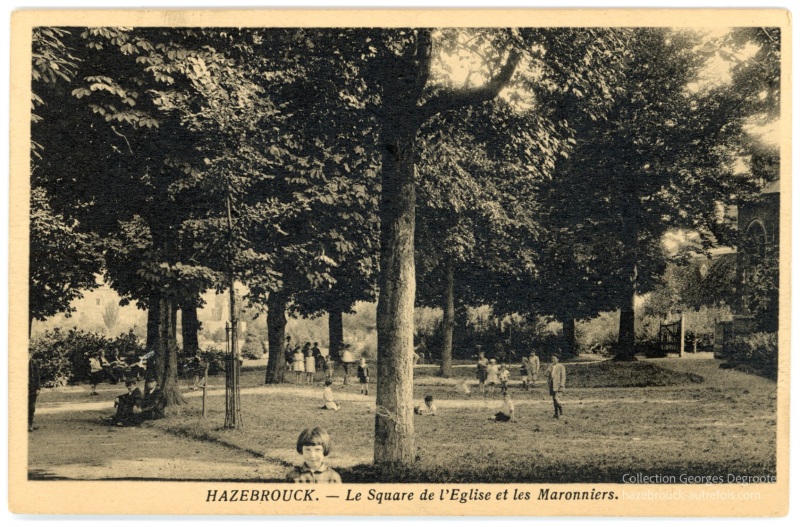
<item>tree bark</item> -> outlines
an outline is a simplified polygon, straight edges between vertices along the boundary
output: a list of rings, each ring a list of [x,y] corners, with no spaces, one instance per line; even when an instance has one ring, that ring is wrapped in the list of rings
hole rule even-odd
[[[414,246],[415,211],[415,138],[420,126],[429,118],[441,112],[493,99],[511,78],[521,55],[512,50],[497,76],[480,88],[441,91],[420,105],[424,89],[430,75],[432,36],[431,29],[413,30],[416,37],[409,47],[394,54],[389,52],[379,64],[378,81],[382,88],[381,107],[378,112],[382,153],[380,217],[380,269],[378,281],[379,291],[377,311],[378,352],[374,455],[375,465],[412,465],[416,459],[413,413],[413,351],[415,279]]]
[[[160,305],[160,295],[156,292],[154,292],[149,295],[148,304],[147,332],[146,341],[146,351],[148,352],[153,351],[158,349],[159,343]]]
[[[161,298],[161,329],[160,333],[161,339],[161,360],[160,385],[165,398],[166,406],[182,405],[186,402],[179,390],[178,375],[178,351],[176,325],[177,327],[177,305],[170,299]]]
[[[286,371],[286,362],[284,354],[285,326],[287,321],[285,311],[286,311],[287,299],[284,293],[274,292],[269,295],[267,302],[268,313],[267,314],[267,325],[269,349],[268,352],[268,362],[265,379],[265,384],[279,384],[283,382]]]
[[[415,179],[412,140],[408,138],[388,143],[383,156],[382,191],[380,208],[381,236],[379,286],[380,290],[377,311],[378,350],[374,458],[376,464],[391,465],[395,464],[410,465],[415,461],[413,406],[413,352],[415,280],[414,245],[415,205]]]
[[[344,339],[343,338],[343,314],[341,310],[337,309],[333,309],[329,311],[329,356],[336,361],[340,361]]]
[[[443,308],[443,337],[440,373],[442,377],[448,378],[452,377],[452,365],[453,337],[455,321],[454,296],[454,265],[451,259],[446,266],[446,275]]]
[[[569,316],[564,319],[562,333],[565,347],[564,354],[568,356],[572,356],[576,354],[575,351],[575,320],[573,317]]]
[[[181,312],[183,348],[183,354],[186,356],[194,356],[199,350],[199,346],[198,333],[200,329],[200,324],[197,313],[198,306],[198,302],[196,297],[192,295],[186,299],[181,307]]]
[[[454,328],[453,343],[454,349],[464,350],[473,348],[475,344],[467,340],[469,317],[468,307],[460,304],[455,311],[454,318]],[[455,332],[455,328],[459,328],[459,331]]]
[[[635,279],[632,279],[629,285],[626,284],[626,290],[622,299],[623,303],[620,310],[620,319],[618,341],[618,349],[615,358],[617,360],[631,361],[635,360],[635,311],[634,307],[635,285]]]

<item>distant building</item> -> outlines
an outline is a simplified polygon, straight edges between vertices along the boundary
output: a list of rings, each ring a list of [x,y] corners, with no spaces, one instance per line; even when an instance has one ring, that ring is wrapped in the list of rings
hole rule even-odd
[[[718,323],[715,329],[715,339],[714,350],[717,357],[726,357],[728,349],[728,344],[734,337],[748,334],[754,331],[757,325],[748,303],[747,274],[756,265],[763,262],[768,256],[778,256],[780,237],[780,180],[776,179],[768,182],[763,186],[759,200],[738,206],[737,227],[742,237],[742,243],[736,254],[735,274],[734,278],[739,286],[737,290],[737,302],[733,304],[734,316],[732,321]],[[777,329],[777,304],[774,312],[767,315],[770,320],[769,325]]]

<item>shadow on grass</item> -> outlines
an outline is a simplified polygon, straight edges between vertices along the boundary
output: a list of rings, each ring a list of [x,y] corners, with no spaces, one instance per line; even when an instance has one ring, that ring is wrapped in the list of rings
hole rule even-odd
[[[773,381],[777,381],[778,373],[776,364],[756,362],[745,362],[730,361],[719,364],[721,369],[730,369],[762,377]]]

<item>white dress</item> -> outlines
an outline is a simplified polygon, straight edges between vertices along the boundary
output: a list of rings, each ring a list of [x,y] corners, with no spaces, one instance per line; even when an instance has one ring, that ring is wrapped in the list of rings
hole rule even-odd
[[[298,352],[293,355],[292,370],[296,372],[305,372],[304,363],[304,358],[302,353]]]
[[[486,384],[499,384],[499,376],[498,378],[499,367],[495,364],[490,364],[487,369],[487,375]]]
[[[316,371],[315,358],[313,355],[307,355],[305,358],[305,369],[306,373],[315,373]]]

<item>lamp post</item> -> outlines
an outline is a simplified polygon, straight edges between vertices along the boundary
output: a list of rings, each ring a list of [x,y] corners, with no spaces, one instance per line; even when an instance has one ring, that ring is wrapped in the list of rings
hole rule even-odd
[[[233,269],[234,261],[233,255],[231,255],[229,272],[230,310],[230,325],[226,324],[227,357],[226,372],[226,410],[224,428],[237,429],[243,426],[240,399],[240,368],[238,344],[238,320],[236,307],[235,278]],[[228,225],[231,243],[231,251],[233,251],[233,226],[231,210],[230,192],[226,198]]]

